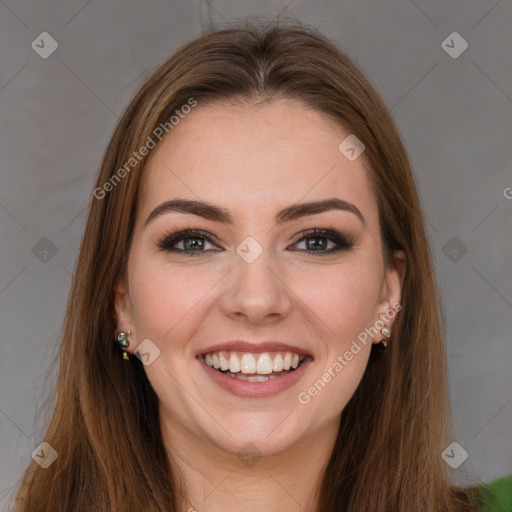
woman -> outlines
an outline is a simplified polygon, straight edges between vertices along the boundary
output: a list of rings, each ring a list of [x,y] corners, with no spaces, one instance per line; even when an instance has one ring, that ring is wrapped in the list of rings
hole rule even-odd
[[[123,115],[109,145],[94,190],[67,311],[54,412],[43,441],[56,452],[50,464],[38,464],[35,456],[18,489],[16,511],[186,511],[246,510],[367,511],[476,511],[472,491],[457,488],[441,455],[453,439],[445,377],[445,354],[434,275],[420,206],[407,155],[389,112],[367,79],[348,58],[314,30],[295,25],[261,27],[250,25],[205,35],[179,49],[147,79]]]

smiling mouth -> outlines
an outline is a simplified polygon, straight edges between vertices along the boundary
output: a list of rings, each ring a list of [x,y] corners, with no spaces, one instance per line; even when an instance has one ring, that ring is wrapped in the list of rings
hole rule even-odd
[[[228,351],[220,351],[207,353],[203,355],[206,365],[227,376],[236,379],[249,382],[263,382],[287,375],[299,368],[309,356],[290,352],[271,352],[255,353]]]

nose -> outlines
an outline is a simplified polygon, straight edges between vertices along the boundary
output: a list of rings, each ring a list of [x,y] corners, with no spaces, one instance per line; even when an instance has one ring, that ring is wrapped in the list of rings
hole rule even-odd
[[[291,310],[293,302],[293,292],[286,283],[284,272],[280,272],[277,265],[273,261],[269,251],[264,251],[255,261],[249,263],[235,253],[233,267],[225,282],[225,290],[220,300],[221,306],[225,314],[238,321],[244,321],[255,325],[260,324],[262,325],[275,322],[288,316]]]

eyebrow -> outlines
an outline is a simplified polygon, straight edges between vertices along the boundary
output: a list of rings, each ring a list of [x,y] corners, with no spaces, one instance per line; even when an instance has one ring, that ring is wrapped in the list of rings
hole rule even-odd
[[[149,215],[145,222],[145,227],[151,221],[162,214],[170,212],[175,212],[199,216],[209,220],[230,224],[234,224],[234,218],[228,209],[206,202],[184,199],[172,199],[164,202],[157,206]],[[278,212],[275,217],[275,222],[279,224],[296,220],[303,217],[320,213],[332,210],[340,210],[350,212],[356,215],[364,225],[365,221],[363,214],[354,204],[338,198],[331,198],[314,202],[302,203],[297,203],[289,206]]]

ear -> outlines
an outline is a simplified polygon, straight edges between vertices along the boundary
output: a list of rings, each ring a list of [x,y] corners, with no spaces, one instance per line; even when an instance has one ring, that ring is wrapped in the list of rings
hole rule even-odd
[[[122,276],[117,282],[114,287],[114,317],[116,324],[116,332],[124,331],[126,332],[130,331],[129,341],[136,338],[131,305],[126,277]]]
[[[406,270],[407,262],[405,252],[401,250],[395,250],[392,255],[392,260],[386,270],[384,279],[382,285],[380,299],[378,307],[378,319],[388,326],[389,330],[392,331],[392,327],[397,315],[401,308],[400,304],[402,293],[402,288]],[[373,343],[378,343],[387,338],[379,331],[373,339]]]

